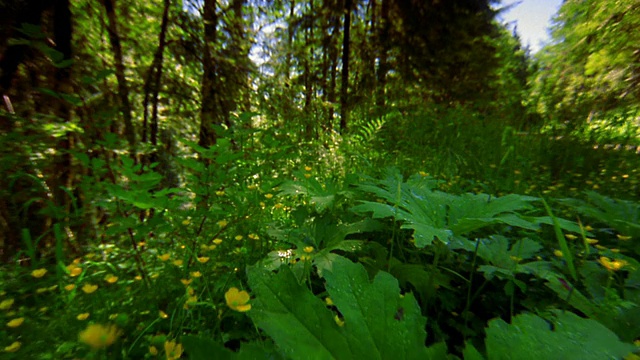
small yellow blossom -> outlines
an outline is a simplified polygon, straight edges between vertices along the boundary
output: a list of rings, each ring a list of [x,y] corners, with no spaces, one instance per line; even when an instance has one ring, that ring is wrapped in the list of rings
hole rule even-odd
[[[191,304],[191,305],[195,304],[198,300],[198,297],[194,295],[190,296],[189,296],[186,302],[187,304]]]
[[[142,276],[141,275],[137,275],[133,278],[135,279],[133,280],[140,281],[142,280]]]
[[[236,237],[235,235],[235,240],[240,241],[244,238],[243,237],[242,235],[237,235]]]
[[[334,304],[331,298],[330,297],[326,297],[325,299],[325,303],[329,306],[335,305]]]
[[[146,246],[146,242],[142,241],[137,244],[138,247],[142,247]]]
[[[598,240],[596,239],[590,238],[586,238],[586,242],[589,244],[593,245],[598,243]]]
[[[98,286],[96,285],[90,284],[86,284],[82,287],[82,291],[86,293],[86,294],[90,294],[94,292],[98,289]]]
[[[587,231],[591,231],[594,230],[593,227],[589,226],[591,225],[587,225],[583,228]]]
[[[303,250],[306,253],[312,253],[314,251],[314,247],[310,246],[306,246],[308,247],[304,247]]]
[[[21,346],[21,342],[17,341],[15,341],[10,345],[4,348],[4,351],[10,353],[15,352],[19,350]]]
[[[238,288],[232,287],[225,294],[225,299],[228,306],[233,310],[241,312],[245,312],[251,310],[251,304],[248,304],[250,298],[249,293],[243,290],[241,292]]]
[[[174,261],[173,260],[173,265],[178,266],[182,266],[183,264],[183,260],[179,259]]]
[[[166,359],[169,360],[176,360],[180,358],[183,352],[183,349],[182,344],[178,344],[177,345],[175,341],[167,341],[164,343],[164,347],[166,355]]]
[[[300,258],[301,261],[307,261],[311,260],[311,257],[307,255],[302,255]]]
[[[188,286],[187,289],[187,293],[190,295],[188,296],[193,296],[195,294],[195,290],[192,287]]]
[[[69,274],[71,277],[75,277],[81,274],[83,270],[82,269],[81,267],[77,266],[74,259],[74,263],[71,264],[66,267],[66,268],[69,273]]]
[[[190,219],[186,219],[182,221],[182,225],[186,225],[185,226],[190,224],[191,222],[191,220]]]
[[[201,272],[199,271],[193,271],[195,272],[191,272],[190,274],[192,278],[198,278],[202,276]]]
[[[14,303],[14,299],[6,299],[1,302],[0,303],[0,310],[6,310],[10,308],[13,304]]]
[[[313,169],[309,166],[305,166],[304,170],[305,168],[305,172],[306,170],[308,172],[312,170]]]
[[[85,330],[79,333],[79,340],[94,349],[98,349],[105,348],[113,344],[117,339],[120,335],[120,331],[113,325],[90,324]]]
[[[19,317],[21,318],[17,318],[10,320],[11,321],[7,322],[7,326],[11,328],[16,328],[23,324],[24,320],[24,317]]]
[[[423,171],[419,171],[419,175],[423,177],[427,177],[428,175],[429,174]]]
[[[334,318],[334,320],[339,327],[343,327],[345,323],[344,322],[338,315],[335,315]]]
[[[181,279],[180,282],[181,280],[182,284],[186,286],[190,284],[193,280],[194,279]]]
[[[577,239],[577,236],[572,234],[566,234],[565,237],[566,238],[569,240],[573,240]]]
[[[220,245],[223,241],[222,239],[218,238],[217,238],[213,240],[213,243],[217,245]]]
[[[170,254],[162,254],[164,255],[159,255],[158,258],[162,261],[166,261],[170,259]]]
[[[215,245],[211,245],[208,247],[208,251],[209,249],[210,251],[215,250],[217,246],[214,244]]]
[[[82,321],[88,319],[90,315],[90,313],[86,312],[87,313],[82,313],[78,315],[77,315],[76,319]]]
[[[557,257],[563,257],[563,254],[561,250],[556,250],[558,249],[554,250],[553,254]]]
[[[105,281],[111,284],[112,284],[118,281],[118,277],[113,275],[108,275],[105,277]]]
[[[266,199],[270,199],[273,198],[273,194],[269,193],[268,193],[264,195]]]
[[[229,223],[225,220],[221,220],[217,222],[218,226],[222,228],[226,227],[228,224]]]
[[[280,209],[284,208],[284,204],[280,203],[276,203],[274,206],[275,209]]]
[[[159,311],[159,317],[163,319],[167,319],[168,317],[168,313],[167,315],[164,311],[160,310]]]
[[[154,346],[149,346],[149,352],[152,356],[156,356],[158,353],[158,351],[156,347]]]
[[[252,233],[248,235],[248,238],[254,240],[258,240],[259,238],[260,237],[256,234]]]
[[[251,184],[252,185],[248,185],[247,187],[249,190],[253,190],[257,189],[257,185]]]
[[[599,261],[607,270],[611,271],[615,271],[619,270],[623,267],[628,264],[627,261],[623,260],[616,259],[612,260],[606,257],[600,257]]]
[[[34,278],[40,278],[44,276],[47,272],[47,270],[43,268],[39,269],[37,269],[32,271],[31,274]]]
[[[205,263],[209,261],[211,259],[208,257],[198,257],[197,260],[201,263]]]
[[[223,196],[225,195],[225,191],[221,190],[215,192],[217,196]]]
[[[631,239],[633,237],[629,236],[625,236],[620,234],[618,234],[616,235],[619,240],[623,241],[627,241]]]
[[[308,173],[306,173],[305,172],[304,177],[307,179],[311,178],[312,175]]]

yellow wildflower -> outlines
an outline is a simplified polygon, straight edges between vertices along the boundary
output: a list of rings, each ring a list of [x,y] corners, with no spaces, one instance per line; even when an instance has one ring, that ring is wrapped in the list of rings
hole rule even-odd
[[[191,272],[190,274],[192,278],[198,278],[202,276],[201,272],[199,271],[193,271],[195,272]]]
[[[222,239],[218,238],[217,238],[213,240],[213,243],[217,245],[220,245],[223,241]]]
[[[194,279],[181,279],[180,282],[181,280],[182,284],[186,286],[190,284],[193,280]]]
[[[149,348],[149,352],[152,356],[156,356],[158,353],[158,351],[156,347],[154,346],[150,346]]]
[[[82,313],[78,315],[77,315],[76,319],[81,321],[86,320],[88,317],[89,319],[90,313],[86,312],[88,313]]]
[[[107,326],[99,324],[91,324],[84,330],[79,334],[79,340],[94,349],[98,349],[105,348],[113,344],[117,339],[120,335],[120,331],[113,325],[109,325]]]
[[[264,195],[266,199],[270,199],[273,198],[273,194],[269,193],[268,193]]]
[[[162,261],[166,261],[170,259],[170,254],[162,254],[164,255],[159,255],[158,258]]]
[[[276,203],[274,206],[275,209],[280,209],[284,208],[284,204],[280,203]]]
[[[243,237],[242,235],[237,235],[236,237],[235,235],[235,240],[240,241],[244,238]]]
[[[185,226],[190,224],[191,222],[191,220],[190,219],[186,219],[182,221],[182,224],[185,225]]]
[[[221,190],[215,192],[217,196],[223,196],[225,195],[225,191]]]
[[[167,315],[164,311],[160,310],[159,311],[159,317],[163,319],[167,319],[168,317],[168,313]]]
[[[304,170],[305,168],[305,172],[306,170],[308,172],[312,170],[313,169],[309,166],[305,166]]]
[[[583,228],[587,231],[591,231],[594,230],[593,227],[589,226],[591,225],[587,225]]]
[[[226,227],[228,224],[229,223],[225,220],[221,220],[217,222],[218,226],[222,228]]]
[[[24,317],[19,317],[21,318],[17,318],[10,320],[7,324],[7,326],[11,328],[16,328],[23,324],[24,320]]]
[[[6,299],[1,302],[0,303],[0,310],[6,310],[10,308],[13,304],[14,303],[14,299]]]
[[[566,238],[569,240],[573,240],[577,239],[577,236],[572,234],[566,234],[565,237]]]
[[[419,171],[419,175],[423,177],[427,177],[429,174],[423,171]]]
[[[216,249],[216,245],[210,245],[208,248],[208,250],[215,250]]]
[[[98,286],[96,285],[90,284],[86,284],[82,287],[82,291],[86,293],[86,294],[90,294],[94,292],[98,289]]]
[[[586,238],[586,242],[589,244],[593,245],[598,243],[598,240],[596,239],[590,238]]]
[[[40,278],[44,276],[47,272],[47,270],[43,268],[40,269],[32,270],[31,275],[36,278]]]
[[[306,253],[312,253],[314,251],[314,247],[310,246],[306,246],[308,247],[304,247],[303,250]]]
[[[308,173],[306,173],[305,172],[304,177],[307,179],[311,178],[312,175]]]
[[[108,275],[105,277],[105,281],[111,284],[112,284],[118,281],[118,277],[113,275]]]
[[[260,237],[256,234],[252,233],[248,235],[248,238],[254,240],[258,240],[259,238]]]
[[[554,250],[554,252],[553,252],[555,256],[559,257],[563,257],[563,254],[561,250],[556,250],[558,249]]]
[[[255,185],[251,184],[253,185],[249,185],[246,187],[250,190],[254,190],[257,189],[257,185]]]
[[[133,278],[135,279],[133,280],[140,281],[142,280],[142,276],[141,275],[137,275]]]
[[[169,360],[175,360],[180,358],[183,352],[183,348],[181,344],[178,344],[174,341],[167,341],[164,343],[164,347],[166,355],[166,359]]]
[[[182,266],[183,264],[183,260],[179,259],[174,261],[173,260],[173,265],[178,266]]]
[[[250,299],[249,293],[243,290],[241,292],[238,288],[232,287],[225,294],[225,299],[228,306],[233,310],[241,312],[245,312],[251,310],[251,305],[248,303]]]
[[[81,274],[83,270],[81,270],[83,269],[74,263],[69,265],[65,268],[69,271],[69,275],[72,277],[75,277]]]
[[[623,267],[628,264],[627,261],[623,260],[616,259],[612,260],[606,257],[600,257],[599,261],[607,270],[611,271],[615,271],[619,270]]]
[[[208,257],[198,257],[197,259],[200,263],[204,263],[208,262],[210,258]]]
[[[19,350],[21,346],[21,342],[17,341],[15,341],[10,345],[4,348],[4,351],[7,352],[15,352]]]
[[[331,298],[330,297],[326,297],[325,299],[325,303],[329,306],[335,305],[334,304]]]

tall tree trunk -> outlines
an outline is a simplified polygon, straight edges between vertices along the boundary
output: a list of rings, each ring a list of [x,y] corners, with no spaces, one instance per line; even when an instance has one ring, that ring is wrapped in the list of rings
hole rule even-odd
[[[203,147],[208,148],[216,143],[217,137],[215,127],[223,123],[219,120],[219,115],[216,106],[218,102],[216,91],[216,72],[213,55],[217,38],[217,23],[218,21],[216,12],[217,4],[216,0],[204,0],[203,18],[204,26],[203,75],[201,93],[201,120],[199,138],[199,145]]]
[[[125,68],[123,60],[123,53],[117,24],[118,24],[113,0],[102,0],[108,19],[108,34],[114,57],[114,64],[116,72],[116,76],[118,83],[118,93],[120,101],[121,109],[125,127],[125,136],[129,143],[131,150],[135,149],[136,143],[136,136],[132,118],[132,108],[129,99],[129,92],[125,74]]]
[[[171,4],[171,0],[164,0],[164,7],[159,38],[159,44],[155,54],[153,62],[149,70],[145,87],[145,95],[143,107],[144,111],[144,115],[142,137],[142,142],[147,142],[147,131],[149,113],[148,109],[149,101],[151,102],[150,137],[151,144],[157,146],[158,128],[158,97],[163,68],[163,56],[166,43],[166,35],[168,24],[169,11]]]
[[[349,60],[350,56],[350,26],[351,16],[352,0],[345,0],[344,11],[343,45],[342,62],[342,73],[341,96],[341,109],[340,130],[343,134],[347,131],[349,111],[348,107]]]
[[[304,113],[303,122],[304,120],[304,133],[303,138],[309,140],[312,138],[312,123],[313,117],[311,114],[312,99],[314,90],[312,66],[314,61],[314,54],[313,39],[314,35],[313,31],[314,21],[313,23],[314,9],[314,5],[313,0],[310,0],[309,7],[309,13],[307,16],[308,22],[305,31],[305,42],[309,50],[308,58],[305,58],[304,67],[305,96]]]
[[[388,71],[388,62],[387,57],[389,45],[389,30],[390,26],[389,11],[389,0],[382,0],[380,20],[380,29],[378,45],[379,43],[379,53],[378,57],[379,61],[377,72],[376,100],[377,112],[380,112],[384,108],[386,100],[385,87],[386,89],[386,78]]]
[[[75,236],[71,226],[76,230],[81,229],[77,225],[82,223],[81,214],[71,214],[72,209],[69,191],[73,189],[73,171],[71,153],[74,141],[74,133],[68,132],[59,138],[56,145],[57,153],[53,161],[53,168],[50,186],[56,205],[63,210],[66,218],[58,220],[65,232],[68,247],[75,248],[75,244],[71,243]],[[56,0],[54,4],[53,20],[54,26],[53,31],[55,42],[55,49],[62,54],[63,60],[69,60],[73,58],[72,49],[72,38],[73,28],[69,0]],[[58,93],[67,94],[73,93],[71,66],[56,67],[54,72],[52,88]],[[72,109],[70,104],[63,99],[58,99],[54,107],[55,114],[62,122],[67,123],[71,120]],[[76,197],[82,197],[82,194],[76,193]]]

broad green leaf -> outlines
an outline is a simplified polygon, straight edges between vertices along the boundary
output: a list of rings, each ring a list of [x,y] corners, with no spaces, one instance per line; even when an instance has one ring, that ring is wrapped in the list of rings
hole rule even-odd
[[[299,284],[296,278],[288,267],[282,267],[278,273],[274,274],[252,266],[248,271],[248,281],[256,298],[252,302],[252,309],[247,313],[257,325],[265,331],[287,357],[297,359],[335,359],[350,358],[351,351],[344,332],[344,328],[340,328],[333,319],[333,314],[320,299],[315,296],[304,286]]]
[[[516,316],[510,325],[500,319],[491,320],[487,329],[486,347],[489,360],[515,359],[522,360],[533,360],[548,359],[587,360],[620,359],[635,350],[635,346],[621,342],[616,335],[601,324],[593,320],[581,318],[570,312],[554,310],[550,319],[544,319],[532,314],[524,314]]]
[[[364,267],[345,258],[334,255],[330,267],[324,270],[323,275],[326,281],[327,291],[343,318],[344,326],[339,326],[334,319],[337,314],[328,309],[322,301],[311,293],[304,285],[299,284],[289,268],[284,267],[276,274],[254,267],[248,268],[249,281],[255,297],[248,315],[273,339],[280,350],[289,358],[300,359],[383,359],[391,358],[404,359],[441,359],[447,348],[440,345],[427,349],[424,344],[426,338],[425,327],[426,322],[413,295],[409,293],[401,296],[397,280],[387,273],[379,272],[371,282]]]

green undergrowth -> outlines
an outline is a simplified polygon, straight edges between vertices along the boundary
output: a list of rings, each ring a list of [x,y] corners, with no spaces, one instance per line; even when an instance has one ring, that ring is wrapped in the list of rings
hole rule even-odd
[[[242,159],[229,143],[222,142],[210,151],[187,144],[217,166],[207,167],[195,159],[179,160],[189,170],[185,187],[157,189],[162,177],[152,169],[122,158],[117,171],[126,175],[127,183],[107,183],[88,178],[83,185],[99,195],[105,226],[97,226],[100,245],[75,253],[61,240],[42,255],[40,240],[24,230],[23,266],[4,266],[1,274],[0,316],[5,325],[0,331],[4,358],[62,359],[71,358],[310,359],[533,359],[538,358],[593,359],[637,358],[640,335],[639,204],[587,191],[575,197],[560,197],[545,193],[491,195],[479,192],[452,191],[446,181],[421,172],[407,177],[392,167],[375,176],[351,175],[333,178],[310,165],[301,165],[285,176],[260,177],[272,166],[257,159]],[[108,165],[80,157],[98,178]]]

